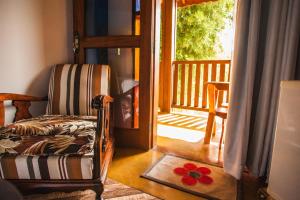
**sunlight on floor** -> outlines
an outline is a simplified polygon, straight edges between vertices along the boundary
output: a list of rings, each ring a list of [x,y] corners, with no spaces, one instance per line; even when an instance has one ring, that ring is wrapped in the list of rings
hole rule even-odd
[[[177,139],[189,142],[198,142],[202,139],[204,138],[205,132],[197,130],[193,130],[182,128],[177,127],[158,124],[157,131],[157,135],[174,139]]]
[[[204,139],[207,120],[207,113],[201,112],[200,112],[190,114],[186,113],[160,113],[158,117],[157,135],[162,137],[166,137],[172,139],[176,139],[188,142],[197,143]],[[217,125],[216,136],[218,136],[221,132],[220,126],[221,124],[221,120],[217,118],[216,121]],[[214,143],[218,137],[213,137],[212,140],[211,145],[214,145]]]

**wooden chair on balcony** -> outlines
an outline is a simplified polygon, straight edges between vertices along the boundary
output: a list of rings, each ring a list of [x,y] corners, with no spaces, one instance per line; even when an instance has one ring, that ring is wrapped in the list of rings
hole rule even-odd
[[[113,142],[112,133],[110,125],[110,104],[113,99],[109,96],[110,84],[110,68],[106,65],[66,65],[54,65],[50,81],[48,98],[41,98],[23,95],[15,94],[0,93],[0,179],[5,179],[16,185],[21,192],[27,194],[57,191],[70,192],[76,190],[93,189],[97,195],[97,199],[100,199],[109,164],[111,160],[113,152]],[[30,101],[43,101],[48,99],[47,111],[45,115],[33,118],[29,112]],[[15,122],[4,127],[4,101],[11,100],[16,108]]]
[[[211,139],[211,136],[213,131],[213,127],[215,123],[215,116],[222,118],[222,130],[219,145],[219,149],[221,149],[221,147],[223,140],[225,121],[227,118],[228,106],[226,106],[222,105],[222,101],[219,100],[221,92],[227,91],[227,95],[228,95],[229,87],[229,83],[227,82],[206,82],[207,86],[209,105],[209,112],[206,129],[205,137],[204,142],[205,144],[209,144]]]

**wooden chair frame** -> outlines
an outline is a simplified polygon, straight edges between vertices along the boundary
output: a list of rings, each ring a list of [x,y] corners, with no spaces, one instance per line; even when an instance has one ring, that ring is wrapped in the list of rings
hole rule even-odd
[[[93,108],[97,109],[97,124],[94,148],[93,171],[93,179],[87,180],[44,180],[10,179],[6,179],[12,183],[24,194],[56,192],[60,191],[67,192],[78,190],[93,189],[96,193],[97,199],[101,199],[101,195],[103,191],[104,182],[107,174],[108,166],[112,158],[114,141],[113,140],[111,121],[112,115],[109,113],[113,113],[111,104],[114,100],[109,96],[101,95],[94,97],[91,103]],[[6,93],[0,93],[0,126],[4,126],[5,118],[5,112],[4,101],[12,100],[12,105],[16,107],[16,111],[14,121],[31,118],[32,116],[29,111],[29,107],[33,101],[47,101],[47,97],[37,97],[18,94]]]
[[[213,129],[213,127],[215,123],[215,116],[218,116],[222,118],[222,135],[221,135],[219,148],[220,150],[222,139],[223,141],[224,123],[224,119],[228,118],[227,117],[227,113],[217,113],[216,110],[216,104],[220,105],[220,100],[216,101],[217,93],[219,91],[229,91],[229,83],[227,82],[220,82],[212,81],[205,84],[207,84],[207,88],[209,103],[209,112],[206,130],[204,141],[205,144],[210,144],[211,137]]]

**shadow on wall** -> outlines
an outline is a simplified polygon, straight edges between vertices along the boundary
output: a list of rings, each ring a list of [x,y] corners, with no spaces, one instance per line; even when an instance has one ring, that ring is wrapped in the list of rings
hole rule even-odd
[[[35,96],[47,96],[51,66],[57,64],[69,63],[73,60],[72,41],[72,35],[73,31],[72,24],[72,0],[43,0],[45,1],[32,0],[24,1],[10,0],[0,1],[0,20],[1,28],[0,47],[0,92],[6,92],[17,93]],[[46,102],[32,103],[30,110],[33,116],[45,114],[46,106]],[[5,102],[5,123],[11,123],[14,117],[15,109],[10,102]]]
[[[51,67],[53,66],[48,66],[44,68],[43,68],[37,76],[33,79],[28,88],[26,91],[26,94],[43,94],[39,96],[41,96],[43,97],[48,95],[49,79],[50,79]],[[32,104],[30,108],[30,111],[33,116],[38,116],[44,114],[45,114],[47,101],[43,102],[32,102]]]
[[[26,95],[39,96],[43,97],[48,95],[48,89],[49,81],[50,77],[51,67],[46,67],[48,68],[43,68],[32,80],[24,94]],[[45,101],[43,102],[31,102],[30,112],[33,116],[37,116],[45,114],[47,102]],[[6,103],[5,101],[5,124],[11,123],[13,121],[16,110],[11,101],[7,101]],[[38,94],[42,94],[43,95],[38,95]]]

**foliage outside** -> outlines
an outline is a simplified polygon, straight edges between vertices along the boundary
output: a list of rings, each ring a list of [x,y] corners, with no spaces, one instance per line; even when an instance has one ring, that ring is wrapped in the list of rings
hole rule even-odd
[[[223,32],[233,31],[232,30],[234,0],[219,0],[215,2],[211,2],[180,8],[177,9],[176,43],[176,60],[191,60],[214,59],[221,56],[224,57],[228,57],[228,49],[228,45],[224,44],[224,39],[229,40],[233,38],[223,38],[229,35]],[[229,58],[222,58],[227,59]]]

